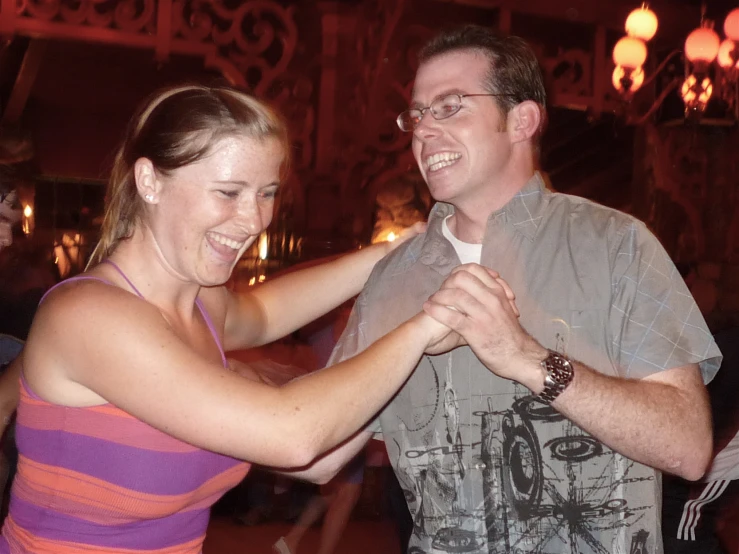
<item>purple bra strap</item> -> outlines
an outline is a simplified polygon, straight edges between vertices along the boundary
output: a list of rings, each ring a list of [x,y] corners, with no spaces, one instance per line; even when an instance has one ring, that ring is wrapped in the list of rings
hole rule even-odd
[[[108,259],[104,259],[101,263],[106,263],[111,265],[122,277],[133,290],[140,298],[144,299],[144,297],[141,293],[116,263]]]
[[[196,304],[208,327],[219,350],[224,367],[228,367],[228,363],[219,337],[209,315],[202,304],[199,298],[196,299]],[[102,263],[107,263],[113,266],[129,285],[137,295],[143,299],[145,298],[116,263],[106,258]]]
[[[104,279],[95,276],[85,275],[77,275],[56,284],[46,291],[39,302],[39,304],[54,290],[60,286],[70,282],[84,280],[94,280],[99,281],[112,286],[112,283]]]
[[[228,363],[219,337],[217,333],[213,323],[207,311],[199,298],[196,298],[196,304],[200,311],[215,341],[220,353],[224,368],[228,368]]]

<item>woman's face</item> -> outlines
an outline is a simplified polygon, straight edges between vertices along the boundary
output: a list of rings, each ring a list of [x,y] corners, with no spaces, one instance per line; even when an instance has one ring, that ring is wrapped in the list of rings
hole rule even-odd
[[[241,136],[225,137],[215,144],[210,154],[197,162],[173,171],[167,176],[156,176],[160,186],[157,202],[151,211],[149,225],[161,256],[170,272],[186,281],[192,281],[204,286],[219,285],[227,281],[237,261],[271,221],[284,153],[281,143],[273,137],[260,140]]]

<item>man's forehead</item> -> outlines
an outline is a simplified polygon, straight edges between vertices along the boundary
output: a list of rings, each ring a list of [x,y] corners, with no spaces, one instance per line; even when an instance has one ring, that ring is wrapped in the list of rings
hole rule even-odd
[[[412,92],[412,101],[429,101],[433,98],[448,91],[470,93],[481,92],[489,67],[489,62],[485,56],[475,51],[464,50],[451,52],[437,56],[424,63],[418,68]]]

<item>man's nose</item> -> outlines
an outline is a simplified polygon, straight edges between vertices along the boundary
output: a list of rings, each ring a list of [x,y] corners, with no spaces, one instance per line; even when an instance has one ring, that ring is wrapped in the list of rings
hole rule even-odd
[[[421,117],[413,131],[418,138],[424,138],[438,133],[439,125],[439,121],[432,116],[430,108],[426,108],[422,113]]]

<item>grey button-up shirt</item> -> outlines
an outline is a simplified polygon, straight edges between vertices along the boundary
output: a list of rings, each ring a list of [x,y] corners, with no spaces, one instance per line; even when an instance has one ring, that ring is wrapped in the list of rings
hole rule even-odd
[[[378,417],[391,461],[405,493],[415,523],[409,553],[465,552],[472,553],[587,553],[662,554],[660,530],[660,472],[615,453],[551,408],[535,400],[528,388],[498,377],[483,366],[467,346],[442,355],[423,357],[410,379]],[[581,198],[547,191],[538,173],[505,207],[489,216],[480,263],[499,272],[515,292],[522,326],[543,345],[611,376],[638,378],[686,364],[699,363],[705,380],[711,379],[720,365],[720,354],[693,299],[664,249],[641,221]],[[332,356],[331,364],[352,356],[413,315],[460,262],[451,244],[442,236],[441,223],[454,207],[438,202],[432,211],[427,232],[404,244],[377,265],[356,304],[349,323]]]

